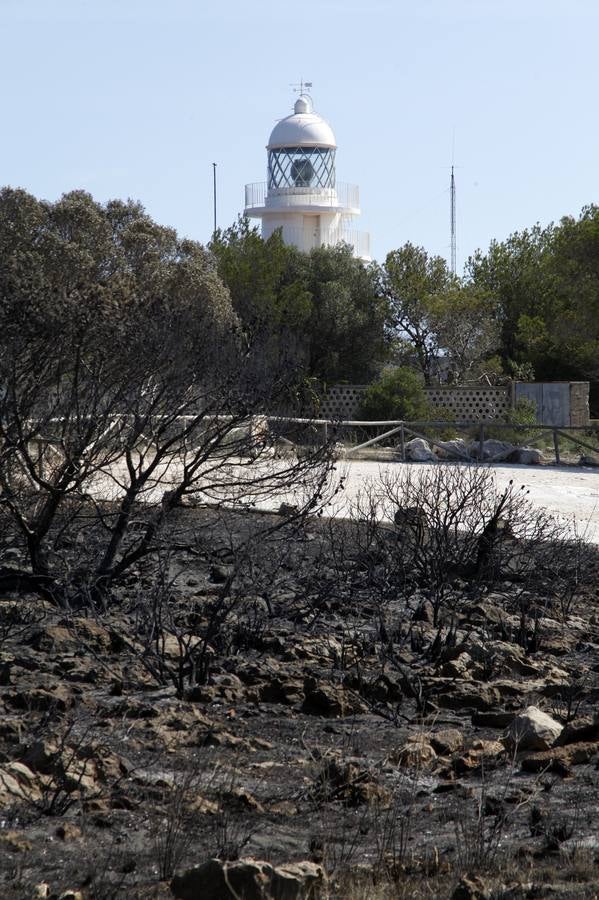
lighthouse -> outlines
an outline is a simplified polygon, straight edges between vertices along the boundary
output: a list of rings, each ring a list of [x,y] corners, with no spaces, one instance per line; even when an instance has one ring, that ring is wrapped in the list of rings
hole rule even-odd
[[[278,122],[271,133],[267,146],[267,181],[245,185],[245,215],[261,219],[262,236],[265,240],[278,229],[282,229],[283,240],[305,252],[320,246],[333,246],[343,242],[350,245],[356,258],[369,259],[369,234],[355,230],[354,221],[360,214],[358,186],[336,181],[336,138],[330,125],[313,110],[312,98],[303,92],[295,102],[293,113]]]

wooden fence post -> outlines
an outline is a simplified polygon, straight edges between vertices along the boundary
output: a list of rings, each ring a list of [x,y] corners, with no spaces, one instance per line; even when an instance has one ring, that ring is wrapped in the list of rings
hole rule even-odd
[[[559,436],[556,427],[553,430],[553,439],[555,455],[556,464],[559,465],[560,463]]]

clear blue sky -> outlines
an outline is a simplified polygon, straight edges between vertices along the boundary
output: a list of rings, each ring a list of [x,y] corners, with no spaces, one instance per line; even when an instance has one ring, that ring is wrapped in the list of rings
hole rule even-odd
[[[458,221],[458,268],[474,250],[521,228],[578,213],[584,204],[599,201],[599,2],[589,0],[280,0],[0,0],[2,111],[0,183],[23,187],[51,201],[70,189],[84,188],[100,201],[115,197],[139,199],[158,222],[176,227],[183,234],[206,243],[212,230],[212,161],[218,164],[218,224],[227,227],[242,209],[244,183],[265,180],[267,138],[276,120],[290,113],[294,97],[289,84],[302,78],[313,81],[314,107],[331,123],[338,140],[338,178],[359,184],[363,214],[359,226],[371,232],[373,254],[377,259],[409,240],[442,255],[449,256],[449,170],[455,145]]]

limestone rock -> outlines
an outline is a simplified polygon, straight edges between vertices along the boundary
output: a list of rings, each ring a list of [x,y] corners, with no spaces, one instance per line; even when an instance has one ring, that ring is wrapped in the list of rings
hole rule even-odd
[[[442,677],[467,679],[472,677],[469,672],[473,661],[469,653],[463,651],[455,658],[446,662],[441,669],[441,673]]]
[[[447,441],[440,441],[434,446],[434,451],[437,456],[442,459],[470,459],[468,443],[462,439],[454,439]]]
[[[376,802],[390,803],[390,793],[378,783],[373,773],[352,763],[333,759],[326,763],[319,774],[314,794],[327,802],[340,801],[347,807],[355,807]]]
[[[450,755],[457,752],[463,748],[464,742],[464,736],[462,730],[457,729],[445,729],[435,733],[430,738],[430,742],[434,750],[441,755]]]
[[[417,735],[408,739],[391,757],[403,768],[409,768],[421,770],[431,768],[437,760],[437,755],[431,744],[427,735]]]
[[[410,461],[423,462],[436,460],[436,456],[432,451],[430,446],[423,438],[415,438],[407,442],[404,445],[406,459]]]
[[[550,749],[561,733],[563,729],[562,725],[546,713],[534,706],[529,706],[523,712],[516,716],[507,729],[506,740],[507,745],[520,751],[525,750],[533,750],[544,751]]]
[[[350,694],[342,688],[323,682],[318,682],[313,676],[306,676],[304,683],[305,698],[302,709],[306,713],[324,716],[329,718],[342,717],[357,713],[365,712],[367,708],[356,696]]]
[[[492,439],[488,439],[483,442],[482,453],[482,458],[480,454],[480,443],[474,440],[469,446],[470,457],[484,461],[502,461],[511,456],[515,449],[514,445],[508,442]]]
[[[505,747],[501,742],[490,740],[476,740],[467,749],[465,753],[457,757],[453,761],[453,765],[454,771],[458,774],[466,774],[476,772],[485,768],[491,768],[505,753]]]
[[[235,900],[240,897],[246,900],[263,900],[267,897],[277,900],[316,900],[320,897],[324,883],[324,871],[319,865],[306,861],[274,867],[266,862],[248,858],[230,862],[212,859],[172,879],[171,889],[177,900]]]
[[[497,706],[500,701],[500,694],[494,685],[485,685],[477,681],[461,682],[457,681],[445,686],[435,698],[435,702],[442,708],[456,710],[468,709],[473,710],[488,710]]]
[[[563,776],[568,775],[571,767],[588,763],[599,751],[599,742],[585,742],[556,747],[546,750],[525,755],[521,760],[521,767],[523,771],[535,773],[550,771]]]
[[[589,717],[580,717],[566,724],[554,746],[563,746],[577,743],[599,741],[599,721],[594,721]]]
[[[6,809],[23,800],[37,801],[41,796],[41,790],[39,782],[34,773],[26,766],[18,762],[11,762],[5,764],[0,770],[0,808]]]
[[[536,448],[531,448],[525,447],[516,449],[509,460],[518,464],[533,465],[540,465],[543,461],[543,452]]]

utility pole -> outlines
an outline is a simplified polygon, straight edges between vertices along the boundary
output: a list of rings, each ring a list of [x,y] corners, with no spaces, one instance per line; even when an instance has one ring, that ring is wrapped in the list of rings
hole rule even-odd
[[[214,223],[213,236],[216,232],[217,228],[217,192],[216,169],[217,165],[216,162],[212,162],[213,170],[213,203],[214,219]]]
[[[452,165],[451,169],[450,192],[450,219],[451,241],[451,257],[450,268],[453,275],[456,275],[456,193],[454,171],[454,166]]]

